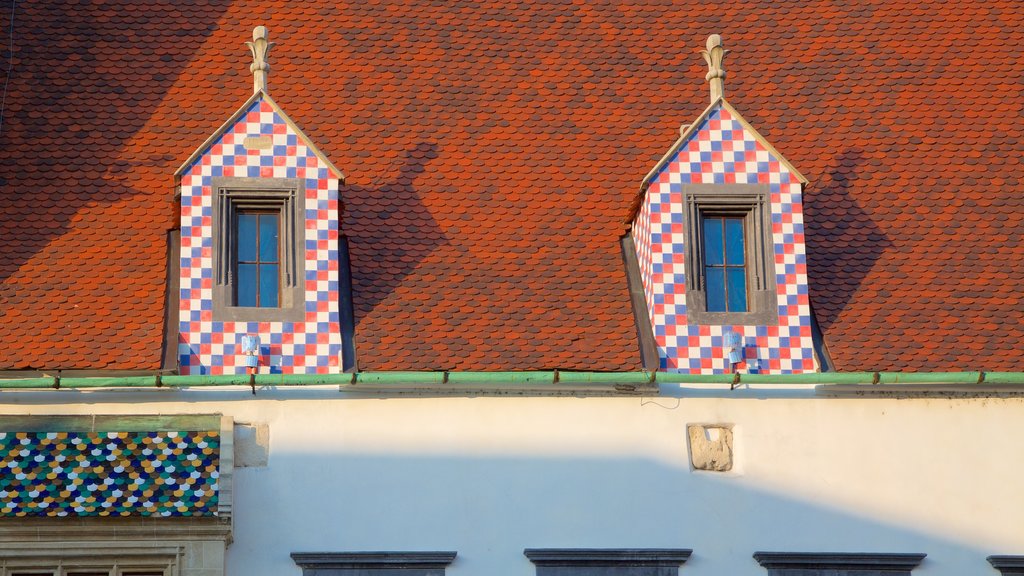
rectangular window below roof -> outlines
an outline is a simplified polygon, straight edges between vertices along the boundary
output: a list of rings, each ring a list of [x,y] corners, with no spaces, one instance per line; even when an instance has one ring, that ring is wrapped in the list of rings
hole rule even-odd
[[[281,262],[279,246],[280,211],[256,211],[244,210],[237,213],[235,227],[235,260],[237,279],[235,286],[235,304],[240,307],[252,307],[275,308],[280,306],[280,280]]]
[[[709,216],[704,217],[703,226],[705,253],[704,267],[706,283],[706,302],[708,312],[747,312],[747,270],[744,245],[744,218],[733,216]]]
[[[229,525],[219,521],[198,521],[185,524],[144,522],[138,518],[120,518],[116,525],[100,522],[98,518],[78,518],[71,522],[55,522],[40,536],[39,525],[15,523],[0,527],[0,576],[223,576],[225,542],[230,532]]]
[[[778,321],[777,288],[774,270],[774,246],[771,239],[769,189],[768,185],[726,184],[692,184],[683,186],[685,207],[684,224],[687,231],[686,255],[686,302],[688,323],[695,325],[776,325]]]
[[[79,545],[71,544],[62,549],[42,549],[33,554],[33,546],[27,544],[24,549],[12,554],[0,549],[0,576],[173,576],[181,573],[176,565],[180,562],[173,547],[156,545],[149,547],[139,546],[135,543],[128,542],[119,550],[117,544],[95,543],[101,548],[92,552]],[[48,543],[39,543],[41,549]]]

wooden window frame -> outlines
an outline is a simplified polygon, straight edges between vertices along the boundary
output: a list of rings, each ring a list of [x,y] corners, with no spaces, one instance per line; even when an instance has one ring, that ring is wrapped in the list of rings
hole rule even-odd
[[[769,186],[760,184],[691,184],[683,186],[686,232],[686,300],[688,323],[695,325],[777,325],[779,321],[776,271],[772,236]],[[708,312],[707,307],[704,248],[703,218],[723,215],[743,217],[744,223],[746,267],[747,275],[747,312]]]
[[[705,261],[702,271],[706,281],[709,268],[722,270],[723,284],[722,283],[723,298],[727,309],[729,306],[730,293],[729,284],[729,270],[742,270],[744,277],[744,300],[747,310],[724,310],[724,312],[746,312],[750,310],[749,272],[750,260],[746,250],[747,240],[750,236],[751,231],[747,221],[746,213],[726,213],[704,212],[701,217],[700,225],[702,230],[702,241],[706,247],[710,242],[707,236],[707,221],[712,220],[720,220],[722,227],[722,256],[723,260],[721,264],[710,264]],[[742,235],[745,255],[743,263],[738,265],[728,262],[729,243],[726,229],[728,220],[740,220],[742,227]],[[705,297],[709,290],[705,285]]]
[[[235,178],[220,177],[212,179],[213,209],[212,228],[213,268],[213,321],[282,321],[299,322],[305,319],[305,193],[302,180],[291,178]],[[279,307],[245,307],[237,305],[236,216],[239,211],[257,211],[280,212],[279,241],[280,263]]]
[[[232,257],[233,275],[239,276],[238,267],[242,264],[253,264],[257,266],[256,298],[257,304],[249,307],[262,308],[279,308],[281,304],[281,296],[283,284],[282,239],[283,223],[282,210],[272,208],[239,208],[234,211],[232,229],[236,236],[232,251]],[[236,238],[240,232],[239,218],[244,215],[257,215],[257,233],[256,260],[242,262],[239,251],[239,242]],[[262,217],[267,215],[275,216],[277,221],[278,243],[276,258],[274,261],[262,261],[262,250],[259,244],[261,236]],[[265,264],[273,264],[278,266],[277,281],[277,295],[274,306],[260,306],[261,298],[262,272],[260,266]],[[238,295],[239,283],[236,282],[233,286],[234,291],[233,298],[236,305],[239,299]]]

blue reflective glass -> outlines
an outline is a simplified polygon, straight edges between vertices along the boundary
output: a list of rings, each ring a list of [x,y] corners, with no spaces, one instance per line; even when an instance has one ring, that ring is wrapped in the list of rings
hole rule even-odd
[[[277,214],[261,214],[259,217],[259,258],[261,262],[278,262],[278,224],[279,220]]]
[[[708,265],[719,265],[723,264],[723,245],[722,218],[704,218],[705,263]]]
[[[728,286],[728,310],[731,312],[747,312],[746,284],[746,276],[744,268],[730,268],[726,271]]]
[[[706,280],[706,299],[707,311],[712,312],[726,312],[725,285],[724,268],[705,268]]]
[[[257,266],[253,264],[238,264],[238,271],[237,294],[237,306],[253,307],[257,306]]]
[[[726,263],[732,265],[744,265],[744,237],[743,220],[739,218],[729,218],[724,221],[725,227]]]
[[[259,306],[264,307],[278,307],[278,301],[279,273],[277,264],[263,264],[259,266],[260,270],[259,286],[260,290],[259,300],[260,300]]]
[[[257,257],[257,234],[258,228],[257,215],[251,214],[239,214],[238,219],[237,242],[237,249],[238,261],[255,261]]]

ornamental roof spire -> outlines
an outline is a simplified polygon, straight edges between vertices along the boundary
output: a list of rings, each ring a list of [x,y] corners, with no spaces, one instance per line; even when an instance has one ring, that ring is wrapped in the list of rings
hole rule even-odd
[[[253,62],[250,66],[250,70],[254,76],[254,93],[262,91],[266,92],[267,86],[267,76],[270,70],[270,67],[266,60],[270,50],[275,44],[267,41],[267,29],[263,26],[256,26],[253,31],[253,42],[245,42],[250,50],[253,58]]]
[[[713,34],[708,37],[706,44],[707,50],[701,50],[701,53],[705,60],[709,68],[706,78],[710,83],[710,97],[712,103],[724,96],[724,81],[726,74],[723,64],[723,58],[731,51],[724,49],[720,35]]]

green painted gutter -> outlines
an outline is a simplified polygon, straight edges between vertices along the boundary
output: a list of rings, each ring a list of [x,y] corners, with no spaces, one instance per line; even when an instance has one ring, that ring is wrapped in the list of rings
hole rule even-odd
[[[143,376],[99,377],[66,377],[0,378],[0,390],[123,388],[163,387],[179,388],[237,386],[280,387],[331,385],[348,392],[396,392],[501,393],[562,392],[567,393],[656,394],[658,384],[728,384],[734,387],[749,385],[800,385],[870,391],[954,388],[963,391],[999,388],[1024,390],[1024,372],[941,372],[919,373],[879,372],[836,372],[781,375],[752,375],[748,374],[696,375],[661,372],[582,372],[538,371],[474,372],[401,371],[313,375],[260,374],[253,377],[246,375],[189,376],[156,374]]]
[[[1024,373],[1012,372],[987,372],[985,375],[985,382],[995,384],[1020,384],[1024,383]]]
[[[155,382],[155,377],[151,376],[134,376],[130,377],[100,377],[96,378],[82,377],[69,377],[60,379],[60,388],[66,388],[82,389],[89,388],[116,387],[134,387],[153,386]]]

